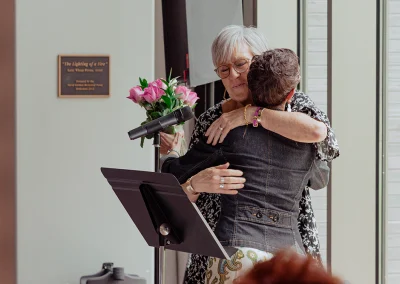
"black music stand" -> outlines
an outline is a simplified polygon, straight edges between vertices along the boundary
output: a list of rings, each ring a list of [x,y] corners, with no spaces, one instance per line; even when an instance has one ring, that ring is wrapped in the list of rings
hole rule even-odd
[[[162,249],[166,248],[172,250],[205,255],[228,259],[238,250],[231,247],[223,247],[220,243],[195,204],[191,203],[182,189],[177,179],[171,174],[131,170],[108,168],[100,168],[103,174],[127,212],[139,230],[149,246]],[[159,271],[160,275],[159,281],[163,281],[163,271]]]

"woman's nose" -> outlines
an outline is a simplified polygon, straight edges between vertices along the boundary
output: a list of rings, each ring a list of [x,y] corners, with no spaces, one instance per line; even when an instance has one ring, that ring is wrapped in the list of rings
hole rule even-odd
[[[230,78],[231,76],[234,80],[235,79],[240,76],[240,73],[237,72],[233,67],[234,66],[229,67],[231,68],[230,71]]]

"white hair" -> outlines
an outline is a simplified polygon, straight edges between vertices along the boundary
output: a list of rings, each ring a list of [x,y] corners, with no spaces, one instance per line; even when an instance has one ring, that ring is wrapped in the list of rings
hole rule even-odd
[[[239,45],[243,43],[249,46],[251,52],[255,55],[259,55],[263,52],[268,50],[268,46],[267,41],[263,34],[255,27],[249,27],[237,25],[229,25],[222,29],[222,30],[213,41],[211,50],[212,54],[212,58],[214,66],[218,66],[220,64],[225,62],[229,62]]]

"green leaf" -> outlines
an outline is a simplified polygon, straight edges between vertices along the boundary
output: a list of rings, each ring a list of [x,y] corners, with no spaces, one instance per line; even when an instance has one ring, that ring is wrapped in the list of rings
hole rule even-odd
[[[163,79],[161,79],[162,82],[168,86],[169,84],[169,82]]]
[[[140,87],[141,85],[142,90],[144,90],[144,88],[148,87],[148,83],[146,79],[143,79],[139,77]]]
[[[166,128],[162,131],[165,133],[170,134],[175,134],[175,131],[174,126],[170,126]]]
[[[164,96],[166,95],[162,96],[162,98],[165,103],[167,107],[167,108],[171,108],[171,103],[172,105],[171,98],[168,96]]]
[[[143,148],[145,138],[143,135],[141,138],[140,147]]]
[[[182,107],[184,106],[183,101],[179,99],[175,100],[177,101],[177,107],[181,108]]]
[[[168,81],[171,81],[172,69],[171,67],[169,77],[168,76]]]
[[[170,95],[174,92],[172,92],[172,88],[168,87],[168,88],[164,90],[165,95],[170,96],[172,96]]]
[[[160,112],[153,112],[149,115],[153,118],[151,119],[156,119],[161,117],[162,115],[162,113]]]
[[[178,101],[175,97],[171,97],[171,107],[172,109],[176,108],[177,104],[177,100]]]

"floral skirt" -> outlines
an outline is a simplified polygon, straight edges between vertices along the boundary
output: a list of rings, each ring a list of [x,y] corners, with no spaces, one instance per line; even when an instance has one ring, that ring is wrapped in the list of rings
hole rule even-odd
[[[251,248],[243,247],[237,247],[238,251],[231,257],[231,260],[221,259],[213,257],[209,257],[206,274],[205,283],[208,284],[216,284],[214,283],[223,284],[234,283],[234,280],[242,276],[258,262],[268,260],[272,258],[274,254],[263,251]]]

